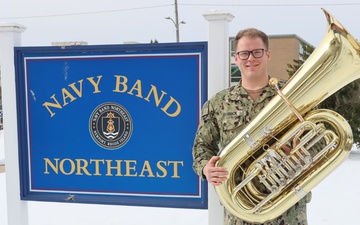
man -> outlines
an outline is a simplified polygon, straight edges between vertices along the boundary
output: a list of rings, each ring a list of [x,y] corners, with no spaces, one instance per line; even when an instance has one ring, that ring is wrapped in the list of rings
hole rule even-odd
[[[222,184],[227,178],[229,174],[225,167],[215,167],[218,158],[219,146],[223,148],[247,126],[272,98],[277,92],[268,85],[269,77],[267,66],[270,60],[271,53],[269,49],[268,37],[263,31],[251,28],[240,31],[237,35],[234,42],[235,52],[234,56],[235,62],[241,72],[242,78],[237,85],[224,90],[216,94],[204,104],[201,114],[201,119],[195,139],[193,149],[193,156],[194,160],[193,167],[196,173],[205,179],[212,185],[217,186]],[[264,223],[264,225],[307,225],[306,207],[306,203],[310,201],[311,194],[308,195],[275,220]],[[248,222],[236,217],[225,209],[225,225],[252,225],[253,223]],[[291,150],[285,147],[283,149],[286,154]],[[285,84],[281,80],[278,85],[281,87]]]

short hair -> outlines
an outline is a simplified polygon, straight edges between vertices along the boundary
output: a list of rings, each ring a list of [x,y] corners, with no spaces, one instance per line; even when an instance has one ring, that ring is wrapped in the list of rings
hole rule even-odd
[[[266,49],[269,49],[269,39],[267,34],[266,34],[262,31],[255,28],[246,28],[248,29],[241,30],[238,32],[235,38],[234,43],[234,49],[236,49],[238,43],[241,38],[246,37],[254,38],[258,37],[262,40],[264,44]]]

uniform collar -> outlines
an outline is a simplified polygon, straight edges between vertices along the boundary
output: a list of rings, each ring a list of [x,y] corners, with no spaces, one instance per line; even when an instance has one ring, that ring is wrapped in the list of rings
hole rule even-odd
[[[237,85],[234,86],[230,88],[229,95],[229,99],[232,100],[240,100],[244,98],[244,96],[249,96],[249,95],[246,91],[242,86],[241,84],[241,80],[240,80]],[[275,95],[276,93],[276,91],[268,85],[267,84],[263,92],[266,92],[265,96],[260,96],[259,100],[263,98],[264,97],[271,97]]]

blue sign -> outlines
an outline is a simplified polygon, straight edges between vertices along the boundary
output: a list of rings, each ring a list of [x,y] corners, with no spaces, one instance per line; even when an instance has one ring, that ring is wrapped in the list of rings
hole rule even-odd
[[[188,43],[86,46],[46,47],[15,47],[16,66],[16,77],[21,183],[21,196],[23,200],[108,204],[187,208],[207,208],[207,185],[192,171],[192,148],[194,137],[199,121],[200,109],[207,97],[207,44],[202,42]]]

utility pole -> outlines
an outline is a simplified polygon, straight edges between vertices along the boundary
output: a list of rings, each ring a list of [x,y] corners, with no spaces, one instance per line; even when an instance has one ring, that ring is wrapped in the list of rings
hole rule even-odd
[[[178,13],[178,9],[177,0],[175,0],[175,22],[176,26],[175,24],[176,30],[176,40],[178,43],[180,38],[179,35],[179,28]]]
[[[179,24],[178,15],[178,7],[177,0],[175,0],[175,22],[170,16],[164,18],[167,19],[171,20],[174,24],[176,29],[176,42],[179,42],[180,41],[179,26],[181,24],[187,24],[183,21],[182,20]]]

